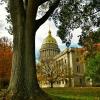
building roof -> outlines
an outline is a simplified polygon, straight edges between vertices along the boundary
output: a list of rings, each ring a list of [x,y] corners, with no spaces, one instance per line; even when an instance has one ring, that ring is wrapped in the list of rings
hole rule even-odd
[[[51,43],[56,44],[57,44],[56,39],[52,37],[51,32],[49,29],[48,36],[44,39],[43,44]]]
[[[49,49],[56,50],[60,52],[60,50],[57,43],[56,39],[52,36],[50,29],[48,32],[48,35],[43,41],[40,51],[45,49],[45,50]]]

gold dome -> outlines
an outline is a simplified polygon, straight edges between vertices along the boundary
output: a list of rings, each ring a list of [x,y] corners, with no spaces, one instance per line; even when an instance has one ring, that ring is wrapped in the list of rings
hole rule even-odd
[[[57,44],[57,43],[55,39],[55,38],[52,37],[51,32],[49,29],[48,36],[44,39],[43,44],[45,44],[49,43],[50,45],[50,43]]]
[[[60,50],[57,43],[55,38],[53,36],[52,38],[51,32],[49,29],[48,35],[44,40],[40,49],[40,59],[45,59],[43,60],[50,59],[56,55],[60,52]]]

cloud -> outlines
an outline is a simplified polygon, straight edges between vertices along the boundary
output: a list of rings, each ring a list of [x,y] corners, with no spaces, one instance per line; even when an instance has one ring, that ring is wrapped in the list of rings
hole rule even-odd
[[[5,24],[4,23],[1,19],[0,21],[0,30],[3,30]]]
[[[72,43],[76,44],[75,43],[77,44],[79,40],[79,37],[77,36],[81,35],[82,30],[79,28],[77,29],[76,29],[71,33],[73,34]]]

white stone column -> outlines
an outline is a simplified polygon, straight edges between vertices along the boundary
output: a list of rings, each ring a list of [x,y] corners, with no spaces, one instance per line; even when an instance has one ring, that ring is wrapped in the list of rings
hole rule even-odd
[[[74,87],[74,78],[71,78],[72,87]]]
[[[45,52],[45,58],[47,56],[46,53],[46,49]]]
[[[73,75],[73,55],[71,51],[71,50],[70,48],[69,59],[70,63],[69,61],[70,65],[70,70],[71,68],[70,72],[71,70],[71,75]]]

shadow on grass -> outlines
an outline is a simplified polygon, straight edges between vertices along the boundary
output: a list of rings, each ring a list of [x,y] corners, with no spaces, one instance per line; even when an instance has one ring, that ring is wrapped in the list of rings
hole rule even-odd
[[[100,87],[85,87],[83,88],[77,87],[73,88],[55,88],[51,89],[49,88],[45,88],[44,91],[50,95],[52,95],[50,96],[55,99],[52,100],[100,100]]]
[[[67,98],[58,96],[52,96],[53,100],[81,100],[79,99],[71,98]]]

